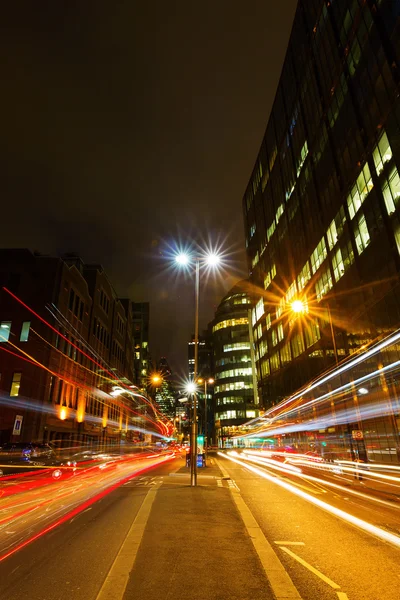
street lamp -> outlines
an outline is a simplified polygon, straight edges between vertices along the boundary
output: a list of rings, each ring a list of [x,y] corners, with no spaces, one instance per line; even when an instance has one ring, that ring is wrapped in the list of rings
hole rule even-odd
[[[207,389],[207,384],[211,384],[210,385],[214,383],[214,379],[212,378],[205,379],[199,378],[198,381],[200,384],[204,382],[204,392],[205,414],[205,455],[207,459],[208,437],[208,429],[207,410],[208,406]]]
[[[217,266],[220,262],[220,257],[215,252],[209,252],[202,256],[196,256],[192,258],[188,253],[179,253],[176,257],[177,264],[181,266],[186,266],[190,264],[194,261],[195,267],[195,311],[194,366],[193,381],[196,382],[198,370],[198,349],[199,327],[199,301],[200,279],[200,264],[211,267]],[[194,384],[193,395],[193,418],[191,430],[190,451],[190,468],[191,470],[190,475],[191,487],[197,486],[197,402],[196,385]]]

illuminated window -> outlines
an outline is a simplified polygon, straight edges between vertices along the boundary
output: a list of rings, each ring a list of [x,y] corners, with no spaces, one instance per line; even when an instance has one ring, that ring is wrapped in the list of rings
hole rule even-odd
[[[384,168],[384,165],[391,160],[392,156],[392,151],[385,131],[384,130],[378,142],[378,145],[374,147],[373,152],[373,158],[377,175],[380,175]]]
[[[288,343],[283,346],[283,347],[280,352],[280,356],[282,365],[284,365],[292,361],[290,344]]]
[[[303,339],[301,334],[299,333],[293,337],[291,342],[292,348],[292,353],[294,358],[298,356],[305,351]]]
[[[261,340],[258,346],[259,359],[260,358],[261,358],[267,353],[268,349],[268,345],[266,340]]]
[[[267,330],[269,330],[271,326],[271,315],[269,312],[266,316],[266,326]]]
[[[217,331],[224,328],[239,326],[248,324],[248,319],[246,318],[239,318],[235,319],[230,319],[222,321],[216,324],[213,328],[213,332]]]
[[[361,213],[358,218],[354,228],[354,232],[357,250],[360,255],[366,248],[370,241],[370,236],[368,230],[367,224],[363,213]]]
[[[340,236],[343,231],[343,225],[345,222],[345,214],[342,206],[339,211],[329,226],[327,232],[327,236],[329,249],[332,249],[338,240]]]
[[[250,367],[248,368],[241,368],[224,371],[221,372],[216,375],[216,379],[231,378],[231,377],[246,376],[252,375],[252,368]]]
[[[11,397],[15,397],[19,396],[19,392],[21,380],[22,373],[21,372],[17,372],[13,374],[13,377],[11,385],[10,394]]]
[[[247,410],[246,413],[246,418],[255,418],[256,416],[256,411],[252,410]]]
[[[277,330],[278,340],[281,341],[284,339],[284,334],[283,327],[282,323],[279,323],[278,326]]]
[[[310,279],[311,277],[311,271],[309,262],[307,261],[306,263],[300,272],[300,273],[297,279],[297,283],[300,292],[302,290]]]
[[[269,375],[270,373],[270,366],[268,358],[266,359],[264,359],[261,363],[261,374],[263,377]]]
[[[277,351],[276,353],[272,355],[270,361],[271,371],[273,372],[279,369],[280,369],[279,353]]]
[[[327,250],[324,238],[323,237],[313,252],[310,259],[312,272],[314,275],[318,269],[325,259],[327,255]]]
[[[239,342],[235,343],[229,344],[223,346],[223,352],[230,352],[236,350],[249,350],[250,348],[250,343],[244,342]]]
[[[315,343],[321,338],[320,329],[317,320],[310,320],[307,324],[304,331],[305,335],[305,340],[307,348]]]
[[[332,288],[333,284],[331,272],[329,266],[321,275],[318,279],[315,284],[316,297],[319,300]]]
[[[359,209],[373,187],[373,184],[368,164],[366,162],[361,172],[357,178],[356,182],[347,198],[347,203],[350,217],[352,220]]]
[[[278,341],[278,337],[276,329],[273,329],[272,332],[272,345],[275,346],[277,345]]]
[[[27,342],[29,337],[30,327],[30,321],[28,322],[23,322],[21,330],[20,339],[21,342]]]
[[[2,321],[0,324],[0,343],[3,342],[7,342],[9,339],[11,327],[11,321]]]
[[[382,190],[387,211],[389,215],[393,213],[398,204],[400,200],[400,180],[398,171],[396,167],[393,167],[388,176],[384,181],[382,185]]]
[[[333,255],[332,259],[332,263],[335,281],[337,282],[343,275],[345,271],[344,263],[343,262],[342,253],[340,248],[339,247],[334,255]]]
[[[257,303],[256,306],[256,319],[257,321],[261,318],[264,313],[264,301],[262,297],[261,297]]]

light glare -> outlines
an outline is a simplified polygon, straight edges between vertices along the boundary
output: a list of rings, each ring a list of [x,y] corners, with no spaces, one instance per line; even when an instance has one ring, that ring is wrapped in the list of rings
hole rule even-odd
[[[305,311],[305,307],[304,303],[300,300],[295,300],[291,305],[292,311],[296,313],[302,313]]]
[[[176,262],[180,265],[186,265],[189,263],[189,259],[188,255],[184,253],[180,253],[180,254],[176,256]]]

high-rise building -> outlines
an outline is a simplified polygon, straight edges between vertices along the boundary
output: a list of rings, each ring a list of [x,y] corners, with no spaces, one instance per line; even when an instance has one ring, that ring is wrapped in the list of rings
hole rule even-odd
[[[272,110],[243,202],[249,272],[254,292],[253,328],[261,402],[266,408],[292,393],[318,373],[400,325],[400,92],[400,4],[391,0],[299,0],[288,47]],[[390,435],[398,435],[393,424]]]
[[[230,444],[230,439],[239,431],[239,426],[258,415],[258,399],[254,395],[254,373],[252,357],[249,324],[250,300],[247,290],[248,282],[242,281],[235,285],[221,301],[217,309],[212,325],[212,329],[214,356],[214,393],[215,435],[219,446],[225,446]]]

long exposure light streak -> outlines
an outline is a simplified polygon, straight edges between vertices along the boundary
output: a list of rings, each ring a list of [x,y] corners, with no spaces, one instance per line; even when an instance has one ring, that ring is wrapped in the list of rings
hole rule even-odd
[[[400,548],[400,537],[388,532],[365,521],[312,496],[308,493],[304,492],[293,485],[272,476],[262,470],[252,466],[242,461],[218,452],[219,455],[231,461],[236,463],[254,473],[300,497],[331,514],[364,531],[382,540]]]

